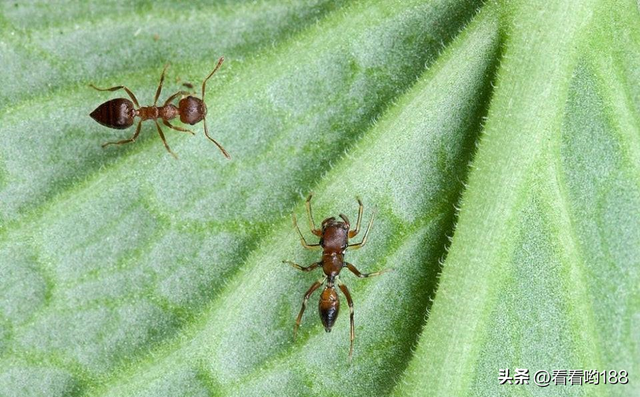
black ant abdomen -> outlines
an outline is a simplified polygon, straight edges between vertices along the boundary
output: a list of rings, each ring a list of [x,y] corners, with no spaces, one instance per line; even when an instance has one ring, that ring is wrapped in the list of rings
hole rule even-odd
[[[116,98],[102,104],[91,113],[90,116],[99,123],[104,126],[115,129],[126,129],[133,125],[134,119],[136,112],[133,104],[130,100],[123,98]]]

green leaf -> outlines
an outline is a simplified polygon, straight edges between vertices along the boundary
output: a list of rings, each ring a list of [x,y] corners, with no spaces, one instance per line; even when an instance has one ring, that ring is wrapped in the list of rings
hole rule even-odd
[[[1,83],[0,140],[0,396],[44,395],[176,396],[245,395],[480,395],[549,393],[625,395],[632,390],[640,359],[639,333],[640,159],[640,70],[638,10],[634,3],[545,3],[544,8],[522,1],[483,4],[473,0],[341,1],[334,0],[189,2],[3,3],[0,18]],[[346,259],[363,272],[394,269],[375,278],[358,279],[346,270],[340,276],[354,298],[356,335],[353,359],[349,364],[349,317],[345,299],[332,333],[325,333],[317,314],[318,291],[310,300],[295,342],[292,330],[305,292],[322,273],[301,273],[281,262],[288,259],[305,266],[319,260],[320,252],[304,250],[291,223],[291,211],[297,215],[308,242],[318,241],[308,230],[303,200],[311,190],[316,221],[343,213],[355,222],[358,196],[364,201],[364,226],[378,210],[366,247],[347,252]],[[197,87],[223,54],[226,61],[207,86],[208,129],[233,157],[230,162],[203,136],[201,124],[193,126],[196,137],[165,129],[169,144],[180,158],[176,161],[165,151],[151,121],[143,124],[141,138],[128,146],[100,148],[102,142],[128,138],[134,131],[109,130],[87,116],[99,103],[125,94],[97,92],[86,86],[127,85],[144,105],[151,103],[163,64],[170,63],[161,101],[189,81]],[[631,384],[569,386],[499,385],[500,368],[539,370],[570,369],[627,370]]]
[[[510,27],[489,114],[462,203],[458,222],[432,311],[402,385],[396,391],[398,395],[421,395],[504,394],[514,390],[520,393],[543,392],[538,386],[502,386],[497,382],[498,368],[529,368],[532,376],[537,370],[575,369],[628,371],[630,384],[588,385],[580,390],[551,385],[554,394],[630,395],[640,364],[640,293],[639,251],[640,243],[639,115],[638,52],[638,10],[628,1],[613,7],[603,2],[547,3],[543,12],[527,1],[505,5],[503,25]]]

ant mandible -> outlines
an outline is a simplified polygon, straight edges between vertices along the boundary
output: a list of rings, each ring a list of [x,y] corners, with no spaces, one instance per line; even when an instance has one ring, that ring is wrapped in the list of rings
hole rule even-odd
[[[180,127],[172,125],[169,121],[179,116],[182,123],[193,125],[203,120],[205,136],[219,148],[225,157],[230,159],[229,155],[223,147],[209,135],[206,121],[207,107],[204,101],[206,82],[220,67],[225,57],[221,57],[213,71],[205,78],[202,84],[202,99],[191,96],[188,92],[180,91],[170,96],[161,107],[156,106],[162,89],[166,70],[168,65],[164,67],[152,106],[144,107],[140,106],[136,97],[126,86],[119,86],[101,89],[91,84],[90,86],[99,91],[115,91],[123,88],[134,103],[125,98],[116,98],[103,103],[89,115],[100,124],[113,129],[126,129],[132,126],[136,116],[140,117],[135,133],[131,138],[118,141],[103,143],[103,148],[109,145],[119,145],[135,141],[140,133],[142,121],[154,119],[159,134],[167,151],[175,158],[177,158],[168,145],[157,119],[162,119],[163,124],[171,129],[195,135],[193,131]],[[178,108],[170,103],[181,95],[188,95],[179,101]]]
[[[349,361],[352,356],[355,336],[354,327],[354,313],[353,302],[347,286],[342,283],[339,278],[340,271],[345,267],[359,278],[365,278],[379,275],[391,269],[370,273],[362,273],[352,264],[344,261],[344,254],[347,249],[354,250],[361,248],[365,245],[375,217],[375,211],[373,213],[361,242],[353,244],[349,244],[348,240],[354,237],[359,233],[363,211],[363,203],[357,198],[359,206],[358,215],[355,229],[351,231],[348,218],[343,213],[338,216],[344,221],[339,221],[334,217],[326,218],[321,225],[321,229],[317,229],[314,222],[311,209],[311,199],[313,194],[310,194],[306,201],[306,211],[308,216],[311,232],[320,238],[319,244],[308,244],[298,226],[295,212],[293,216],[293,224],[299,235],[302,246],[307,249],[323,251],[321,260],[306,267],[301,266],[291,261],[282,261],[305,273],[322,266],[324,275],[311,286],[304,296],[303,302],[294,327],[294,340],[309,298],[326,280],[326,285],[320,296],[319,305],[319,313],[326,332],[330,332],[339,314],[340,301],[334,284],[335,282],[346,297],[350,312],[350,340]]]

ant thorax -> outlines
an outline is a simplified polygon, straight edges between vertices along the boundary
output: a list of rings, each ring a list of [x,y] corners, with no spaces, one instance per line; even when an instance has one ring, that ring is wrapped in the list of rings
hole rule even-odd
[[[342,269],[344,265],[344,258],[342,253],[323,253],[321,264],[322,262],[323,272],[329,277],[329,281],[333,283],[333,278],[339,274]]]
[[[177,107],[172,104],[168,104],[159,108],[159,114],[162,119],[166,120],[170,120],[175,118],[179,115],[179,111]]]

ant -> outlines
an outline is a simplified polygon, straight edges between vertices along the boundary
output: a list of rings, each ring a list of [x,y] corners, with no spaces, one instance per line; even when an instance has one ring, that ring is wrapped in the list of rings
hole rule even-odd
[[[206,121],[207,107],[204,101],[206,82],[220,67],[225,57],[221,57],[213,71],[205,78],[202,84],[202,99],[191,96],[188,92],[180,91],[170,96],[162,106],[156,106],[163,85],[165,74],[168,64],[164,67],[156,93],[153,105],[145,107],[140,106],[136,97],[126,86],[119,86],[101,89],[91,84],[90,86],[99,91],[115,91],[123,88],[134,103],[125,98],[116,98],[103,103],[89,115],[100,124],[113,129],[126,129],[132,126],[136,116],[140,117],[135,133],[131,138],[118,141],[103,143],[103,148],[109,145],[119,145],[135,141],[140,133],[142,121],[153,119],[159,134],[167,151],[175,158],[177,158],[168,145],[157,119],[162,119],[163,124],[171,129],[195,135],[193,131],[180,127],[172,125],[169,121],[179,116],[182,123],[193,125],[203,120],[205,136],[218,147],[226,158],[230,159],[229,153],[215,140],[209,136]],[[181,95],[188,95],[179,101],[178,108],[170,103]]]
[[[370,273],[362,273],[352,264],[344,261],[344,254],[347,249],[356,250],[364,247],[375,217],[375,209],[369,222],[361,242],[349,244],[348,240],[354,237],[359,233],[363,211],[363,205],[361,200],[357,198],[359,206],[358,215],[355,229],[350,231],[350,223],[345,214],[338,215],[343,221],[339,221],[334,217],[326,218],[321,225],[321,229],[317,229],[312,216],[311,206],[312,192],[306,200],[306,211],[308,216],[311,232],[320,238],[319,244],[308,244],[298,226],[295,212],[293,216],[293,224],[299,235],[302,246],[307,249],[314,250],[322,249],[323,253],[320,261],[304,267],[290,261],[282,261],[303,272],[309,272],[321,266],[325,274],[311,286],[304,296],[303,302],[294,327],[294,340],[309,298],[326,280],[326,285],[320,296],[319,305],[319,313],[326,332],[330,332],[338,316],[340,304],[339,298],[334,285],[335,282],[346,297],[350,312],[350,340],[349,361],[352,357],[355,336],[354,329],[354,313],[353,302],[347,286],[342,283],[339,278],[340,271],[345,267],[359,278],[365,278],[379,275],[391,269]]]

